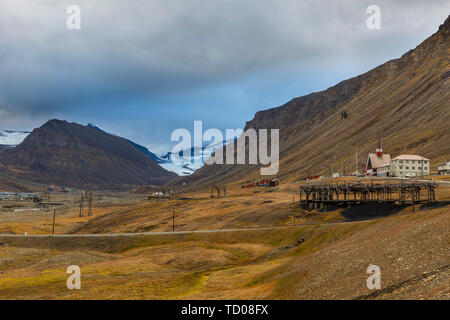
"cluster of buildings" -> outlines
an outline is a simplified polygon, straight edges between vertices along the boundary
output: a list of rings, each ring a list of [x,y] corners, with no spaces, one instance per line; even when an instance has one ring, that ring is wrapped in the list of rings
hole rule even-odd
[[[34,202],[37,198],[37,194],[35,193],[23,193],[5,192],[0,192],[0,201],[10,200],[19,201],[33,200]]]
[[[70,188],[68,188],[64,186],[60,187],[62,186],[50,185],[47,190],[48,192],[61,193],[71,193],[75,192],[75,190]]]
[[[409,178],[427,176],[430,174],[430,161],[431,160],[419,155],[400,155],[392,159],[389,154],[383,154],[382,146],[380,138],[376,149],[376,153],[369,153],[365,168],[365,175],[373,175],[391,177]]]
[[[172,190],[170,189],[164,188],[160,188],[159,190],[154,192],[151,194],[147,195],[147,199],[148,201],[153,200],[166,199],[170,199],[172,195]]]
[[[246,188],[263,187],[276,187],[280,185],[280,181],[277,179],[262,179],[262,180],[246,185],[241,186],[242,188]]]

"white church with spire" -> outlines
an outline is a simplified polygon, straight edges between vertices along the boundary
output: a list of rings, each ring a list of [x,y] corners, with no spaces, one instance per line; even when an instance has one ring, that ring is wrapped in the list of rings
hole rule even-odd
[[[391,156],[388,154],[384,154],[380,137],[379,136],[378,143],[376,149],[376,153],[369,153],[365,168],[365,175],[377,175],[383,171],[384,176],[384,167],[389,173],[389,169],[391,162]]]

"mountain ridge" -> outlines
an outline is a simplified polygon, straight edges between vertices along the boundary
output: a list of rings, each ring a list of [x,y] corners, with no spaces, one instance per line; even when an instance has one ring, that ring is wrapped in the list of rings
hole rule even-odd
[[[432,159],[435,166],[450,156],[448,125],[450,121],[450,114],[448,82],[450,71],[449,57],[450,53],[450,15],[436,33],[425,40],[414,49],[407,52],[399,58],[391,60],[360,75],[343,81],[325,90],[293,99],[282,106],[257,112],[252,120],[246,122],[245,129],[280,129],[280,171],[276,177],[289,181],[301,179],[309,174],[324,174],[333,166],[338,172],[355,170],[355,153],[357,146],[363,157],[375,149],[378,134],[380,131],[386,151],[392,154],[407,153],[420,153]],[[185,184],[195,187],[204,187],[210,184],[240,182],[259,179],[259,165],[211,165],[202,168],[189,177],[179,178],[169,183],[175,186]],[[340,118],[343,111],[349,116],[345,119]],[[361,170],[362,165],[358,160],[357,169]]]
[[[153,184],[160,185],[165,183],[177,175],[167,171],[160,166],[132,142],[124,138],[109,134],[100,129],[60,120],[52,119],[39,128],[35,129],[27,136],[23,142],[14,148],[5,150],[0,153],[0,163],[5,166],[8,173],[15,177],[38,183],[58,184],[81,188],[86,187],[97,189],[122,189],[137,185],[144,185]]]

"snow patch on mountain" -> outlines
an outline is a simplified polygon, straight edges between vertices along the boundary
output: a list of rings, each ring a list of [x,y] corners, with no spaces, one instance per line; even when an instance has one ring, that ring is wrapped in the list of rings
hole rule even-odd
[[[206,143],[201,147],[193,147],[180,153],[179,156],[173,156],[172,151],[162,155],[157,155],[150,151],[145,147],[127,139],[132,145],[151,158],[155,161],[162,167],[167,170],[175,173],[180,176],[185,176],[190,175],[203,166],[205,162],[217,149],[225,146],[229,143],[233,142],[233,140],[225,141],[225,140],[221,143],[212,142]],[[91,128],[111,134],[93,123],[88,123],[87,126]]]
[[[30,132],[22,131],[1,130],[0,131],[0,145],[11,146],[16,146],[21,143],[22,143],[25,138],[30,134]]]
[[[225,147],[225,146],[230,143],[234,141],[232,140],[228,141],[223,141],[223,143],[214,143],[204,144],[202,148],[197,147],[193,147],[189,150],[185,150],[178,155],[174,157],[172,153],[170,152],[166,154],[159,157],[158,163],[166,170],[174,172],[180,176],[185,176],[190,175],[202,167],[203,167],[206,161],[217,149]]]
[[[198,155],[200,153],[195,151],[194,147],[191,151],[189,149],[183,152],[187,154],[190,152],[194,154],[191,158],[187,160],[181,157],[173,157],[171,152],[168,153],[159,157],[158,163],[166,170],[174,172],[180,176],[184,176],[189,175],[193,173],[204,165],[204,161],[202,161],[202,157]],[[197,156],[194,155],[197,154]]]

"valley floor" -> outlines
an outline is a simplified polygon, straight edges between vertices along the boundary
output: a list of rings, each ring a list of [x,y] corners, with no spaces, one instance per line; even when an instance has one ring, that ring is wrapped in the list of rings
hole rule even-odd
[[[163,202],[143,202],[121,206],[113,203],[96,212],[94,217],[77,218],[77,210],[69,210],[60,217],[66,225],[58,225],[59,233],[68,234],[63,237],[0,236],[0,299],[450,299],[450,228],[449,205],[447,189],[440,190],[440,201],[434,204],[418,206],[415,212],[408,206],[391,211],[374,208],[352,212],[342,208],[325,212],[309,212],[292,205],[293,185],[269,191],[232,189],[228,198],[211,200],[207,194],[183,194],[181,198]],[[225,232],[174,233],[116,236],[94,236],[99,233],[160,232],[171,231],[171,207],[176,207],[177,231],[220,229],[255,228]],[[70,265],[80,265],[82,276],[82,290],[69,291],[66,286],[67,275],[66,268]],[[381,290],[369,290],[365,283],[369,276],[366,272],[369,265],[378,265],[381,270]],[[31,223],[19,230],[27,230],[32,234],[45,234],[48,228],[34,229]],[[16,234],[15,226],[8,217],[10,232]],[[41,216],[34,221],[36,226],[45,217]],[[366,219],[357,219],[361,214]]]

